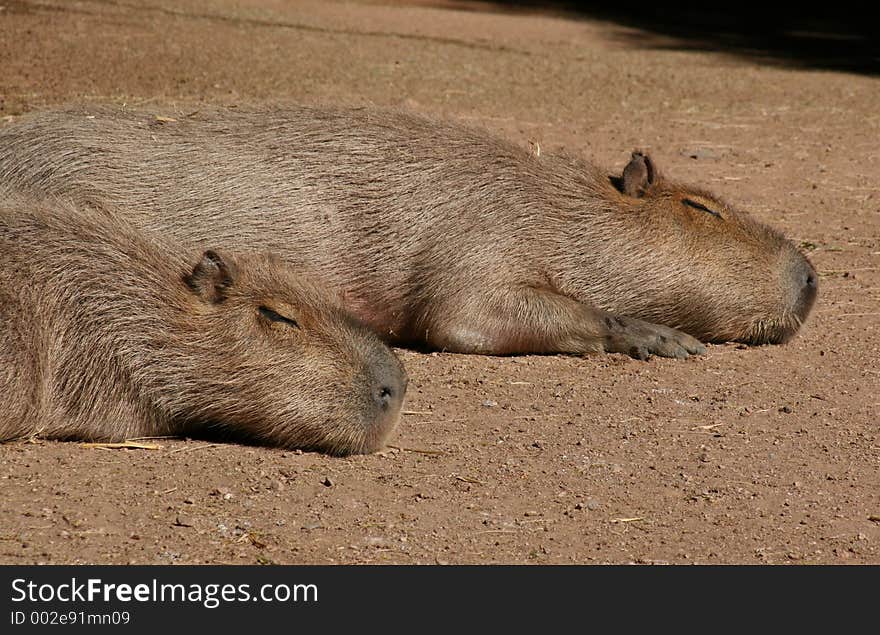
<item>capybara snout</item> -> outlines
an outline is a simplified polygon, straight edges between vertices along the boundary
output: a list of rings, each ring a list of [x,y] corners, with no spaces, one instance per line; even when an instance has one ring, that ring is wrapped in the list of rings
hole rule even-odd
[[[370,384],[370,391],[377,413],[393,413],[400,409],[407,385],[407,379],[402,366],[397,359],[390,356],[380,360],[372,360],[369,376],[373,379]]]
[[[794,259],[791,271],[791,287],[794,292],[794,299],[792,303],[792,313],[797,317],[798,327],[806,319],[816,299],[818,290],[818,275],[813,265],[799,252]]]
[[[788,246],[785,256],[789,265],[781,267],[780,294],[780,305],[776,313],[768,316],[762,316],[756,319],[750,331],[738,340],[751,344],[778,344],[785,343],[795,335],[806,319],[816,299],[818,291],[818,275],[812,264],[798,251],[792,246]]]
[[[217,249],[185,249],[163,236],[134,228],[115,213],[63,200],[0,193],[0,391],[6,402],[0,414],[0,441],[34,434],[50,438],[118,441],[133,437],[165,435],[216,436],[283,447],[316,450],[339,455],[370,452],[381,447],[396,425],[406,387],[405,372],[395,355],[374,333],[351,317],[328,291],[270,255]]]
[[[368,361],[368,366],[361,375],[362,379],[360,389],[364,397],[362,425],[364,430],[364,452],[379,449],[387,435],[387,430],[393,427],[400,414],[408,382],[404,367],[394,355],[379,355],[373,354]]]

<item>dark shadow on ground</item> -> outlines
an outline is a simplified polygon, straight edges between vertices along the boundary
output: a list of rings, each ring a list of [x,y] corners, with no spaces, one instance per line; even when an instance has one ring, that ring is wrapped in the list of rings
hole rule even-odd
[[[763,62],[798,68],[845,71],[874,75],[880,74],[880,29],[871,9],[873,3],[829,2],[816,7],[814,3],[767,3],[763,6],[746,3],[664,3],[650,3],[621,0],[614,2],[594,2],[582,0],[501,0],[470,2],[466,0],[437,0],[439,6],[480,9],[495,7],[511,10],[529,11],[542,10],[558,11],[611,22],[625,28],[616,30],[612,36],[633,46],[654,49],[718,51]]]

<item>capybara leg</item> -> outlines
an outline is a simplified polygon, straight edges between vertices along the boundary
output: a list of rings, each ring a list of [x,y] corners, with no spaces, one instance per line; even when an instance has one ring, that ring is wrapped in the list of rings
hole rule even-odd
[[[652,355],[680,358],[705,352],[705,347],[698,340],[678,330],[632,318],[614,315],[594,308],[548,290],[525,289],[514,295],[501,298],[481,298],[482,302],[459,305],[450,302],[444,310],[437,311],[424,334],[428,344],[436,348],[453,352],[487,354],[540,353],[559,353],[580,354],[605,351],[625,353],[642,360]]]

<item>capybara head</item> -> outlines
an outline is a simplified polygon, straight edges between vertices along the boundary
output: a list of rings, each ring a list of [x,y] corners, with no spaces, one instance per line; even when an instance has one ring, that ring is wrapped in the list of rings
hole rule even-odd
[[[193,344],[215,363],[193,371],[202,375],[196,385],[208,386],[216,399],[197,421],[209,428],[222,422],[223,432],[277,445],[318,450],[333,454],[366,453],[380,449],[397,422],[407,384],[404,369],[392,351],[364,326],[328,300],[328,293],[291,274],[274,256],[258,254],[230,255],[206,250],[183,280],[192,297],[191,308],[197,325]]]
[[[774,230],[708,192],[676,183],[661,176],[653,160],[644,153],[634,152],[621,177],[612,181],[617,187],[624,214],[636,216],[637,223],[626,222],[628,228],[638,228],[639,236],[634,240],[630,230],[618,248],[632,253],[621,261],[630,263],[624,276],[638,279],[635,290],[620,294],[623,307],[616,307],[620,312],[676,327],[706,342],[738,341],[750,344],[783,343],[797,332],[813,306],[817,293],[818,277],[814,268],[793,243]]]

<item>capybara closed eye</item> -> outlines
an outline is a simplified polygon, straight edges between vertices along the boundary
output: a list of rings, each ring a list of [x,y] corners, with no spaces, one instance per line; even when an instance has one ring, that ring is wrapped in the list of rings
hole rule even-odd
[[[202,110],[194,115],[157,118],[154,112],[97,108],[41,113],[0,130],[0,180],[45,192],[119,204],[134,223],[199,247],[217,243],[272,251],[291,264],[312,267],[346,298],[346,305],[387,341],[458,352],[491,354],[613,351],[644,357],[654,354],[681,358],[704,351],[703,342],[782,343],[797,332],[816,300],[816,271],[787,238],[707,192],[666,179],[652,157],[638,151],[615,177],[582,159],[544,153],[539,155],[473,128],[385,110],[296,107],[258,110]]]
[[[136,228],[109,211],[57,199],[0,193],[0,390],[5,404],[0,413],[0,441],[38,434],[50,438],[116,441],[134,437],[165,435],[204,435],[340,454],[371,452],[381,447],[397,422],[406,386],[406,376],[396,356],[374,334],[337,305],[335,298],[271,256],[254,253],[183,250],[170,240]]]

